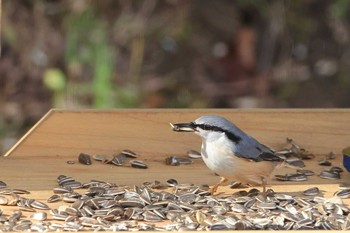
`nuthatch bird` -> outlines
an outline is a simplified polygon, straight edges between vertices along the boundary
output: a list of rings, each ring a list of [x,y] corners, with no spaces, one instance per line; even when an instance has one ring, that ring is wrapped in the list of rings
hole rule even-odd
[[[206,166],[220,176],[221,180],[211,188],[211,192],[215,193],[220,185],[230,179],[251,184],[261,184],[263,187],[263,192],[265,195],[266,187],[266,180],[270,175],[274,169],[282,160],[272,149],[260,143],[255,139],[244,132],[231,122],[224,118],[219,116],[202,116],[193,122],[185,123],[170,124],[173,130],[179,132],[193,132],[202,138],[201,154]]]

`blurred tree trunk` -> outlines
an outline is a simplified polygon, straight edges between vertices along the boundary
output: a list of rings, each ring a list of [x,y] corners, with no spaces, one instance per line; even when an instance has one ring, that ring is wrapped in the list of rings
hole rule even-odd
[[[256,82],[255,86],[256,90],[256,96],[260,98],[267,97],[270,83],[269,77],[273,64],[276,51],[276,46],[278,38],[282,31],[284,27],[285,23],[285,16],[284,1],[276,0],[271,2],[271,5],[268,12],[267,22],[268,22],[267,28],[261,39],[261,49],[257,67],[258,74],[256,78]]]

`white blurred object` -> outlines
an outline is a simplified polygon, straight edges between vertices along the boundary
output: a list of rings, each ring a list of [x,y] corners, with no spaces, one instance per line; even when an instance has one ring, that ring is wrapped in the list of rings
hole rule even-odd
[[[220,58],[225,57],[228,53],[228,46],[223,42],[219,42],[215,44],[212,49],[212,53],[215,58]]]
[[[335,60],[331,59],[321,59],[317,61],[314,66],[314,69],[317,74],[323,76],[331,76],[335,74],[338,70],[338,66]]]

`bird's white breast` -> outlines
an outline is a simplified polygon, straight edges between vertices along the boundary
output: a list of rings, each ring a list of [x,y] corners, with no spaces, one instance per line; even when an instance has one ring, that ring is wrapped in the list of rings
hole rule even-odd
[[[228,140],[224,134],[214,140],[203,140],[202,147],[202,156],[205,163],[208,167],[210,169],[219,175],[232,180],[241,182],[254,183],[254,184],[261,183],[261,177],[265,178],[269,176],[273,170],[274,166],[272,162],[265,161],[257,162],[252,161],[242,158],[238,157],[234,155],[235,147]]]

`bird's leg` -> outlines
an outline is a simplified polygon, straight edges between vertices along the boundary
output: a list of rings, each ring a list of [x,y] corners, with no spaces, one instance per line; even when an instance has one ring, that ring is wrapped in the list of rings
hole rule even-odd
[[[264,198],[266,198],[266,188],[267,182],[265,178],[266,177],[261,177],[261,180],[263,189],[262,193]]]
[[[220,181],[216,184],[209,190],[212,195],[216,192],[219,186],[223,183],[227,181],[228,180],[224,177],[221,177]]]

